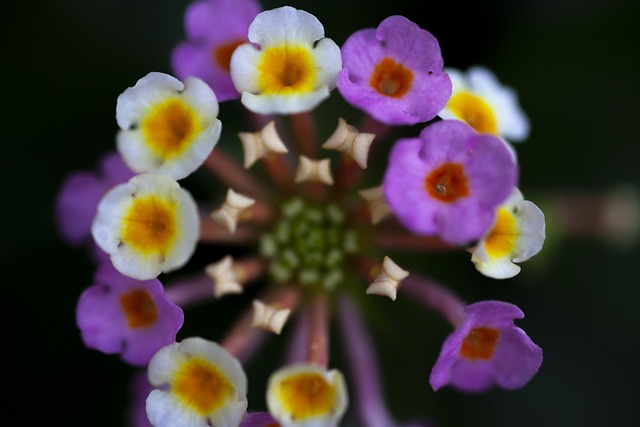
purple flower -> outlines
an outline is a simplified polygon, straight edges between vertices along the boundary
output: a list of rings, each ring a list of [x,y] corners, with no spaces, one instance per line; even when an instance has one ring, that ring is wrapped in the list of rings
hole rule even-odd
[[[77,245],[84,244],[90,241],[91,231],[91,224],[95,216],[98,203],[106,191],[115,185],[129,180],[134,174],[125,164],[120,155],[115,152],[104,155],[100,163],[99,172],[89,171],[80,171],[72,173],[66,177],[61,186],[56,200],[55,213],[57,227],[63,239],[68,243]]]
[[[343,67],[338,80],[337,86],[343,97],[350,103],[382,122],[390,125],[415,124],[433,119],[442,109],[451,95],[452,88],[450,78],[443,70],[443,61],[438,41],[431,34],[403,16],[391,16],[382,21],[377,29],[366,29],[358,31],[349,37],[342,48]]]
[[[241,423],[239,427],[275,427],[279,425],[271,415],[267,412],[258,412],[254,413],[247,413]]]
[[[157,350],[166,345],[175,342],[176,333],[181,328],[184,318],[182,309],[170,302],[164,293],[162,285],[158,280],[141,281],[127,277],[117,272],[110,262],[106,262],[98,269],[94,278],[97,283],[86,289],[80,296],[76,310],[76,321],[81,333],[84,344],[88,347],[110,354],[119,353],[122,359],[129,364],[140,366],[146,365]]]
[[[146,400],[149,394],[153,390],[153,386],[149,383],[146,370],[135,371],[130,380],[129,387],[129,404],[127,414],[127,424],[131,427],[151,427],[151,426],[146,413]]]
[[[258,3],[253,0],[203,0],[192,3],[187,9],[185,15],[185,29],[189,40],[177,46],[172,55],[172,66],[178,78],[182,80],[189,76],[195,76],[209,84],[214,91],[219,102],[241,97],[231,80],[229,71],[230,58],[236,47],[247,42],[247,32],[250,24],[261,9]]]
[[[434,123],[424,129],[417,138],[399,140],[392,150],[383,183],[385,197],[392,211],[402,224],[414,232],[423,235],[437,235],[443,240],[450,243],[463,244],[480,238],[493,223],[497,207],[509,197],[517,181],[517,170],[514,157],[504,141],[493,135],[476,133],[471,127],[460,121],[452,120]]]
[[[516,306],[508,303],[496,301],[484,301],[467,306],[462,323],[446,340],[430,376],[430,383],[435,391],[448,384],[462,390],[472,392],[480,392],[486,390],[495,384],[506,389],[517,389],[523,387],[538,371],[542,362],[542,350],[527,335],[523,330],[515,326],[513,321],[524,317],[524,313]]]

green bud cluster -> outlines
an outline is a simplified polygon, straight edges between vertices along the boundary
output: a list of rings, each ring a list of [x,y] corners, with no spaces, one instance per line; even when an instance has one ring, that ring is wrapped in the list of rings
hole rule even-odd
[[[315,206],[299,198],[295,198],[284,203],[281,207],[281,217],[272,230],[261,236],[260,245],[261,254],[270,260],[269,272],[273,280],[279,283],[296,282],[308,287],[323,287],[330,290],[339,285],[344,279],[345,257],[357,250],[356,234],[345,226],[345,213],[335,203],[320,207]]]

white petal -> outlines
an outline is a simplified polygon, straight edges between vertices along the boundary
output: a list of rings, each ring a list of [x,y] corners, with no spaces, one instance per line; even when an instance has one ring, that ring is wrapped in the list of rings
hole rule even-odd
[[[317,40],[324,36],[324,28],[318,19],[310,13],[287,6],[274,9],[259,13],[249,27],[248,32],[248,37],[251,42],[261,45],[278,45],[286,42],[295,43],[306,44],[310,46]]]

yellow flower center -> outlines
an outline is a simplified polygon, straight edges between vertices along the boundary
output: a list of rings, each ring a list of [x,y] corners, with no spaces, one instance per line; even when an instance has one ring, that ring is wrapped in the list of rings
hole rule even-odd
[[[496,223],[484,243],[488,255],[493,258],[499,258],[511,254],[515,246],[517,239],[517,229],[514,215],[507,209],[500,209],[497,214],[497,218]]]
[[[216,410],[225,403],[225,401],[233,395],[235,389],[226,377],[214,366],[205,360],[194,358],[188,360],[178,371],[172,385],[172,389],[181,402],[201,415],[206,415]]]
[[[123,294],[120,298],[120,302],[125,314],[129,328],[140,328],[148,326],[154,323],[158,316],[155,304],[153,300],[147,291],[140,289]]]
[[[385,57],[376,65],[369,82],[370,86],[383,95],[395,98],[401,97],[410,89],[413,78],[413,73],[401,64],[396,62],[389,57]]]
[[[479,133],[487,133],[498,134],[497,123],[493,112],[490,106],[481,98],[473,94],[466,92],[462,92],[452,96],[448,103],[448,107],[453,113],[457,117],[467,123]]]
[[[239,45],[243,44],[247,41],[243,39],[239,39],[237,40],[233,40],[229,42],[215,47],[211,53],[212,60],[223,70],[228,73],[230,70],[230,62],[232,54]]]
[[[315,373],[300,373],[283,380],[278,384],[276,392],[279,399],[293,420],[301,420],[311,417],[324,414],[329,414],[333,406],[335,390],[326,380],[322,375]]]
[[[450,203],[469,194],[469,190],[467,181],[462,164],[458,163],[445,163],[432,171],[425,179],[425,189],[430,196],[443,202]]]
[[[478,327],[472,329],[464,339],[459,352],[464,357],[471,359],[480,359],[487,360],[492,357],[496,343],[500,335],[500,331],[496,329],[488,327]]]
[[[122,241],[146,255],[154,254],[164,256],[169,250],[177,235],[176,216],[176,203],[161,199],[154,196],[147,196],[135,198],[123,218]]]
[[[153,152],[166,159],[179,155],[189,144],[201,129],[196,115],[192,109],[182,101],[178,99],[170,99],[155,106],[142,123],[142,130],[146,143]]]
[[[258,82],[261,89],[264,94],[281,94],[304,93],[310,92],[314,89],[316,80],[316,72],[313,60],[309,51],[306,47],[300,46],[283,45],[279,47],[270,47],[265,50],[258,66],[259,74]]]

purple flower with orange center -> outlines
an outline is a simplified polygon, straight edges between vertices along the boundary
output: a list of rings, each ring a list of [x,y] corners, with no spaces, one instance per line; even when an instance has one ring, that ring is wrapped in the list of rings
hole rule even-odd
[[[109,354],[119,354],[125,362],[138,366],[146,365],[157,350],[175,340],[176,334],[183,324],[184,317],[182,309],[173,303],[165,296],[162,285],[157,279],[141,281],[127,277],[117,272],[110,262],[105,262],[95,274],[95,284],[84,291],[78,302],[76,312],[76,321],[81,332],[83,341],[86,346]]]
[[[517,180],[517,168],[512,153],[504,141],[492,135],[478,134],[465,123],[457,121],[440,121],[425,128],[417,138],[399,140],[393,147],[384,179],[384,193],[391,210],[404,225],[415,233],[426,235],[437,235],[446,242],[460,244],[471,242],[483,236],[494,220],[496,208],[509,197]]]
[[[188,40],[177,46],[172,54],[172,66],[180,80],[190,76],[198,77],[211,86],[220,102],[241,97],[230,78],[230,62],[231,56],[237,46],[247,42],[247,31],[250,24],[260,11],[260,6],[255,0],[205,0],[192,3],[186,10],[184,19],[186,32]]]
[[[451,94],[451,82],[448,76],[443,70],[443,60],[437,39],[427,31],[420,28],[413,22],[402,16],[391,16],[382,21],[376,29],[366,29],[358,31],[350,36],[342,47],[343,65],[337,84],[339,91],[348,102],[365,111],[379,121],[391,125],[414,124],[431,120],[441,111]]]
[[[542,350],[528,336],[524,331],[514,325],[514,319],[524,318],[524,313],[516,306],[508,303],[496,301],[484,301],[467,306],[464,312],[461,324],[447,339],[444,343],[438,359],[431,372],[430,383],[435,390],[449,384],[461,390],[472,392],[483,392],[495,384],[506,389],[517,389],[523,387],[538,371],[542,362]]]

